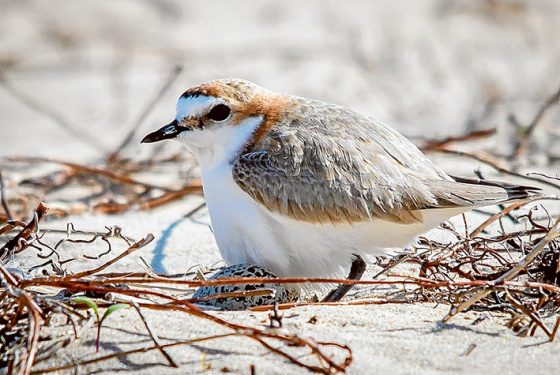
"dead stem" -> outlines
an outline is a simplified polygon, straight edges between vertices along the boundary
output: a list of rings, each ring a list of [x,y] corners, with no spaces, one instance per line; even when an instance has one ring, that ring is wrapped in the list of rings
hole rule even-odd
[[[496,128],[491,128],[493,129],[477,130],[473,131],[464,135],[456,136],[452,136],[445,138],[441,140],[426,140],[421,148],[424,150],[433,150],[443,148],[455,143],[460,143],[473,141],[487,138],[491,136],[496,134]]]
[[[154,185],[138,181],[126,175],[120,174],[106,168],[94,167],[66,161],[42,157],[13,157],[6,159],[13,162],[49,163],[58,164],[66,167],[76,173],[102,176],[120,183],[140,186],[151,189],[152,188],[167,190],[167,188]]]
[[[274,347],[271,351],[288,359],[298,365],[314,371],[318,371],[324,373],[330,373],[331,370],[343,371],[351,361],[351,353],[348,348],[349,357],[348,355],[342,364],[338,364],[333,361],[314,344],[311,341],[303,339],[297,336],[286,336],[239,324],[229,322],[219,317],[207,313],[197,308],[189,302],[172,297],[165,294],[153,291],[137,289],[124,289],[115,287],[99,286],[90,285],[88,281],[81,282],[60,280],[58,285],[74,292],[81,292],[86,291],[98,293],[109,293],[129,295],[138,295],[143,294],[162,299],[167,300],[168,304],[138,304],[145,308],[159,310],[180,311],[203,319],[208,320],[233,330],[241,335],[248,337],[260,343],[267,348],[272,348],[263,338],[278,340],[290,346],[301,346],[311,348],[313,354],[321,360],[326,362],[327,367],[319,367],[301,362],[295,357],[278,348]]]
[[[296,302],[272,305],[266,305],[254,307],[250,308],[251,311],[261,312],[262,311],[268,311],[272,310],[276,307],[280,310],[289,309],[298,307],[309,306],[349,306],[372,305],[399,304],[410,304],[416,302],[411,300],[393,300],[384,298],[374,299],[369,298],[360,299],[351,301],[325,302]]]
[[[511,280],[513,278],[522,270],[526,268],[535,258],[538,255],[542,252],[546,245],[547,245],[556,238],[560,237],[560,218],[558,218],[553,226],[546,235],[533,249],[529,254],[514,267],[494,281],[493,285],[499,285]],[[449,321],[454,316],[458,313],[468,308],[481,299],[485,297],[493,291],[492,287],[488,288],[484,288],[468,300],[456,307],[452,307],[449,313],[443,320],[445,322]]]
[[[129,161],[119,161],[119,165],[91,166],[56,159],[33,157],[12,157],[4,160],[14,163],[24,163],[36,165],[43,163],[60,165],[63,169],[42,177],[22,181],[21,183],[43,189],[48,202],[49,195],[63,188],[72,182],[79,182],[89,194],[70,205],[55,201],[57,208],[50,213],[57,216],[65,216],[90,211],[108,214],[117,214],[133,209],[150,210],[182,198],[188,195],[202,192],[202,187],[199,179],[195,179],[179,188],[173,188],[146,183],[130,176],[131,170],[136,170],[137,162]],[[178,165],[182,160],[174,160]],[[114,192],[120,192],[119,196]]]
[[[512,212],[514,210],[524,206],[532,202],[543,199],[560,200],[560,197],[553,196],[547,197],[539,196],[535,196],[511,204],[507,207],[503,209],[499,212],[493,215],[486,220],[470,233],[470,237],[476,237],[480,235],[489,225]]]
[[[135,278],[120,278],[97,280],[84,280],[78,279],[73,275],[62,277],[35,278],[20,281],[21,287],[40,286],[51,286],[78,290],[82,288],[99,287],[109,284],[135,285],[148,284],[167,284],[191,286],[214,286],[229,285],[273,283],[277,284],[334,283],[352,285],[412,285],[427,289],[476,287],[491,287],[497,285],[495,280],[468,280],[464,281],[442,280],[434,280],[420,277],[408,276],[396,279],[380,280],[354,280],[330,278],[273,278],[234,278],[207,280],[191,280]],[[500,286],[520,288],[541,289],[554,293],[560,293],[560,286],[544,283],[524,281],[501,281]],[[141,294],[145,291],[136,291]]]
[[[33,218],[19,233],[5,244],[0,250],[0,261],[1,261],[12,252],[18,252],[23,250],[26,246],[25,242],[27,241],[32,234],[38,227],[38,223],[47,212],[48,208],[42,203],[40,203],[36,210]]]
[[[528,308],[521,302],[516,299],[506,290],[506,299],[515,307],[520,310],[533,321],[536,325],[542,329],[549,338],[550,341],[552,341],[552,332],[546,326],[542,321],[538,315],[538,314],[532,311]]]
[[[166,359],[171,367],[177,368],[178,366],[177,364],[166,350],[163,348],[157,335],[153,330],[141,310],[137,303],[132,303],[132,305],[135,309],[144,325],[155,346],[161,353]]]
[[[525,155],[528,149],[530,139],[534,131],[539,124],[546,113],[549,109],[560,101],[560,86],[557,91],[553,94],[543,103],[539,109],[531,122],[518,141],[512,153],[512,158],[515,159]]]
[[[134,138],[138,130],[145,120],[153,110],[164,95],[168,91],[179,76],[183,69],[183,66],[175,66],[161,88],[145,107],[138,117],[133,123],[133,125],[123,140],[119,145],[107,158],[107,164],[112,165],[120,159],[120,154],[130,143]]]
[[[62,279],[70,278],[73,279],[81,278],[93,275],[105,269],[119,261],[121,259],[142,248],[154,240],[153,234],[148,234],[145,238],[135,243],[128,248],[122,253],[116,257],[101,265],[93,269],[80,272],[70,276],[64,277]]]

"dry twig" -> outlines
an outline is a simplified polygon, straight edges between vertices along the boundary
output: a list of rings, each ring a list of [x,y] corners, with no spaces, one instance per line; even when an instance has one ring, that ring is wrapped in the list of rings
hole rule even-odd
[[[512,158],[518,158],[526,154],[529,145],[530,139],[533,133],[537,127],[548,110],[560,101],[560,86],[557,91],[548,98],[541,106],[527,128],[523,133],[515,147],[512,153]]]

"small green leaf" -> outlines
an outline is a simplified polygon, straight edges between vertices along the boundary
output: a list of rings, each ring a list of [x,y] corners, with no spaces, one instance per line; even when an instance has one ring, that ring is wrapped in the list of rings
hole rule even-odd
[[[93,309],[94,312],[97,318],[98,321],[99,319],[99,309],[97,305],[94,300],[88,297],[82,296],[77,296],[79,297],[75,297],[70,301],[74,304],[84,304]]]
[[[98,319],[97,329],[96,348],[96,352],[100,351],[99,350],[100,340],[101,329],[103,321],[110,315],[115,312],[129,307],[129,305],[127,304],[122,303],[118,303],[110,306],[106,309],[101,319],[99,321]]]
[[[101,323],[111,314],[117,311],[127,308],[129,308],[129,305],[127,304],[122,303],[118,303],[110,306],[106,309],[100,322]]]

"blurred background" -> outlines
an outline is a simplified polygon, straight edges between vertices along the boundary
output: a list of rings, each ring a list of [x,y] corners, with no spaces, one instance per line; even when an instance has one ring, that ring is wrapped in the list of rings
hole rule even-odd
[[[48,156],[80,161],[97,159],[114,150],[133,127],[138,127],[126,152],[132,155],[146,150],[137,144],[144,134],[173,118],[176,98],[188,87],[202,81],[225,77],[241,77],[277,91],[311,97],[340,104],[384,121],[411,137],[442,137],[492,127],[511,133],[508,115],[515,113],[521,123],[528,123],[540,105],[560,85],[560,2],[555,0],[373,1],[220,1],[122,0],[112,2],[88,0],[59,1],[1,0],[0,8],[0,156],[13,155]],[[552,145],[559,140],[559,111],[553,108],[539,128],[540,139]],[[506,152],[511,142],[500,139],[495,146]],[[171,85],[159,100],[154,100],[167,81]],[[184,68],[177,77],[169,78],[176,66]]]

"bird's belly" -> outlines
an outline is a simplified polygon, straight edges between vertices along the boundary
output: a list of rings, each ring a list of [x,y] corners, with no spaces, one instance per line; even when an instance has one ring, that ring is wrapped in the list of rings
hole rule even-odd
[[[324,276],[339,277],[346,277],[352,261],[353,254],[364,255],[384,255],[387,248],[404,247],[413,242],[417,236],[431,229],[451,217],[465,211],[464,207],[451,209],[435,209],[422,211],[423,221],[411,224],[401,224],[379,219],[375,219],[367,222],[353,223],[320,224],[298,221],[288,217],[268,211],[269,220],[274,226],[273,230],[276,234],[276,238],[280,238],[283,246],[281,250],[290,261],[283,275],[294,276],[320,277]]]

